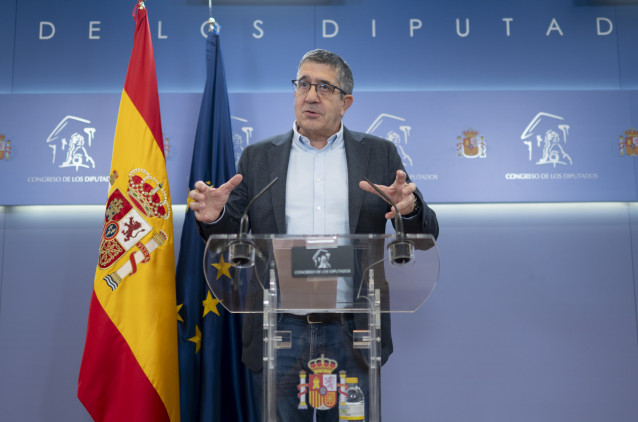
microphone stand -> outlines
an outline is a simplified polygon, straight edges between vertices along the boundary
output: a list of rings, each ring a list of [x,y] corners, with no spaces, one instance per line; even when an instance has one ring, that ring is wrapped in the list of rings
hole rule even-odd
[[[396,239],[388,245],[389,257],[390,262],[397,265],[401,265],[413,262],[414,260],[414,245],[412,242],[408,241],[404,231],[402,217],[395,203],[373,183],[368,178],[364,177],[364,180],[390,205],[394,208],[396,214],[394,219],[395,223]]]
[[[230,242],[229,247],[229,262],[233,265],[239,268],[249,268],[255,265],[255,251],[256,247],[253,242],[248,239],[249,222],[248,211],[252,204],[273,185],[278,181],[278,177],[276,177],[266,186],[248,203],[240,221],[240,227],[237,239]]]

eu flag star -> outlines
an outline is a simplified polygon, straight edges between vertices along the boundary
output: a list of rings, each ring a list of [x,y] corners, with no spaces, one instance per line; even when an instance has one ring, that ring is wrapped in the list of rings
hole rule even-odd
[[[188,340],[196,344],[196,354],[198,353],[201,347],[202,335],[202,334],[198,326],[196,324],[196,335]]]
[[[176,306],[177,314],[177,320],[183,322],[184,322],[180,314],[179,313],[180,310],[183,306],[183,304],[181,304]]]
[[[229,271],[230,266],[231,267],[230,263],[225,262],[223,255],[221,255],[220,258],[219,262],[215,264],[216,263],[210,264],[213,266],[217,269],[217,278],[215,279],[219,279],[222,275],[228,276],[226,277],[231,278]]]
[[[209,290],[206,298],[203,302],[204,311],[202,317],[205,317],[209,312],[213,312],[219,316],[220,315],[218,310],[217,309],[217,305],[219,302],[219,300],[213,298],[210,292]]]

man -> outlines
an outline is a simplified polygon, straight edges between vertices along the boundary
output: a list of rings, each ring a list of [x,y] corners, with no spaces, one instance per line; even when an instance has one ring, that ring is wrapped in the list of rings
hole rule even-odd
[[[252,205],[248,212],[252,234],[316,234],[385,233],[386,221],[395,217],[395,210],[388,205],[363,178],[369,178],[395,203],[404,220],[405,232],[438,234],[438,224],[435,213],[427,206],[416,186],[408,180],[395,146],[390,142],[374,136],[348,130],[342,123],[342,117],[353,102],[353,76],[348,66],[337,54],[319,49],[306,53],[300,62],[296,78],[293,82],[296,120],[291,131],[249,146],[243,152],[238,165],[238,174],[216,189],[198,181],[190,195],[190,208],[194,211],[203,238],[218,233],[236,233],[248,202],[276,176],[280,180]],[[335,361],[352,376],[357,376],[367,395],[367,366],[364,357],[352,348],[352,330],[361,324],[350,314],[318,314],[308,315],[282,314],[278,321],[278,330],[292,330],[295,341],[292,348],[278,351],[278,420],[287,421],[312,421],[312,409],[298,410],[297,389],[299,370],[308,370],[307,362],[323,355]],[[263,328],[260,314],[247,314],[244,321],[242,360],[252,372],[258,394],[262,392],[262,368]],[[382,362],[386,361],[392,350],[389,315],[382,316]],[[317,420],[337,421],[337,406],[331,410],[317,412]],[[338,286],[338,295],[352,295],[352,283]],[[252,284],[252,295],[261,295],[261,289]]]

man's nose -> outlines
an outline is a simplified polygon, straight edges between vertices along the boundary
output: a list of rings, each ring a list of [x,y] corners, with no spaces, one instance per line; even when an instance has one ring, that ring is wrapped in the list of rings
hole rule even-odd
[[[310,101],[314,102],[318,101],[319,97],[318,90],[318,85],[311,85],[309,90],[307,94],[306,95],[306,101]],[[313,90],[314,87],[314,92]],[[308,99],[311,98],[310,100]]]

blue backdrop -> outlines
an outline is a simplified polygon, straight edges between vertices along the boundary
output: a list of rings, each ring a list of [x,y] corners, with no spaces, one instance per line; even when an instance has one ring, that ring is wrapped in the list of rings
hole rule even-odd
[[[291,127],[294,117],[290,83],[302,53],[316,47],[333,49],[349,61],[355,76],[355,102],[344,118],[350,129],[371,132],[395,141],[410,173],[439,217],[441,270],[438,286],[426,304],[415,314],[393,316],[394,353],[382,371],[384,420],[562,422],[638,421],[638,341],[636,320],[638,275],[638,216],[635,139],[638,104],[638,7],[635,0],[390,0],[214,0],[214,17],[221,23],[235,150]],[[107,176],[118,105],[132,44],[132,0],[48,2],[44,1],[0,0],[0,245],[0,406],[3,420],[86,421],[90,418],[75,396],[107,191]],[[172,202],[184,204],[206,67],[201,26],[208,18],[207,0],[147,0],[158,76]],[[181,237],[185,205],[174,207],[175,238]],[[52,206],[48,204],[97,204],[92,206]],[[10,206],[6,204],[43,204],[47,206]]]
[[[349,61],[355,76],[355,102],[344,120],[351,129],[371,132],[397,143],[409,174],[428,190],[430,202],[636,201],[638,197],[637,71],[638,6],[598,6],[608,2],[539,0],[534,2],[403,1],[390,3],[379,0],[337,0],[331,1],[257,2],[215,6],[215,17],[222,24],[234,138],[238,154],[245,145],[290,128],[294,120],[290,82],[302,53],[314,47],[332,49]],[[11,2],[4,0],[0,12],[16,19],[0,28],[3,47],[0,51],[0,132],[4,137],[0,173],[3,182],[0,204],[101,204],[106,187],[116,114],[130,43],[131,1],[119,1],[113,4],[72,1],[64,9],[49,1]],[[205,72],[202,29],[209,12],[206,1],[151,2],[147,1],[151,18],[170,178],[176,203],[186,202],[188,166]]]

